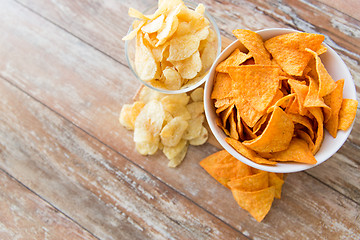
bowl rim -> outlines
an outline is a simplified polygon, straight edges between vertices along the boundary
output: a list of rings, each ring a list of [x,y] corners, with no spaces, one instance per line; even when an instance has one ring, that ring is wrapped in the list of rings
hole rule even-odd
[[[240,154],[224,140],[226,136],[224,132],[216,125],[214,115],[215,117],[215,108],[213,104],[213,101],[210,97],[213,85],[216,66],[227,57],[228,57],[235,48],[243,46],[237,39],[228,46],[221,53],[214,62],[209,72],[208,77],[205,83],[204,92],[204,101],[205,115],[207,119],[209,127],[219,144],[233,156],[242,162],[254,168],[270,172],[285,173],[298,172],[312,168],[324,162],[339,150],[349,136],[355,121],[354,121],[349,129],[345,131],[339,130],[336,138],[333,138],[324,128],[324,141],[319,151],[315,156],[318,162],[312,165],[308,164],[296,163],[291,162],[283,163],[278,163],[274,166],[258,164]],[[333,58],[339,67],[343,72],[343,77],[345,80],[344,88],[343,92],[344,94],[343,98],[347,98],[356,99],[356,91],[354,82],[347,66],[338,54],[329,46],[323,42],[323,43],[327,48],[327,52],[322,55],[327,54],[327,58]],[[258,33],[262,36],[274,36],[294,32],[302,32],[294,29],[282,28],[270,28],[254,31]],[[325,140],[329,140],[325,143],[330,144],[331,148],[325,150],[323,148]],[[336,141],[335,146],[327,142],[329,141]],[[335,74],[329,72],[330,76]],[[320,58],[324,58],[321,55]],[[345,89],[345,84],[346,86],[346,92]]]
[[[153,90],[166,94],[177,94],[189,92],[197,88],[203,84],[206,80],[210,71],[212,64],[209,68],[203,75],[201,79],[187,87],[176,90],[170,90],[166,89],[158,88],[154,86],[150,83],[141,79],[138,75],[135,69],[129,56],[129,44],[133,39],[125,41],[125,54],[128,66],[136,79],[146,86]],[[216,35],[217,43],[217,50],[214,62],[220,54],[221,52],[221,39],[220,30],[215,20],[208,11],[206,5],[204,15],[209,21],[211,26],[214,30]],[[193,9],[194,9],[199,5],[192,2],[187,1],[183,1],[185,5]],[[145,14],[151,10],[159,6],[156,4],[151,6],[144,11]],[[128,34],[133,30],[132,25],[131,25],[127,33]]]

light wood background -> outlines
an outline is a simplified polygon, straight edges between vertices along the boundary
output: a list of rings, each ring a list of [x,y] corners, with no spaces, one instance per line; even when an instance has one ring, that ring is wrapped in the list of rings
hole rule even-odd
[[[198,164],[201,159],[219,150],[209,143],[199,147],[190,147],[185,160],[180,167],[173,169],[167,167],[167,160],[161,153],[148,157],[141,156],[134,150],[133,133],[120,126],[118,116],[122,105],[130,102],[140,85],[127,66],[122,39],[132,21],[127,15],[128,8],[133,7],[142,11],[154,4],[155,0],[34,0],[1,0],[0,5],[0,239],[360,239],[360,120],[358,112],[352,133],[341,149],[325,163],[308,171],[289,174],[283,187],[282,200],[275,200],[270,212],[262,223],[258,223],[236,204],[230,192],[208,175]],[[270,0],[201,0],[216,20],[224,38],[235,40],[230,31],[237,28],[256,30],[273,27],[287,27],[325,35],[327,43],[340,55],[349,68],[356,85],[358,100],[360,89],[360,2],[356,0],[339,1],[331,0]]]

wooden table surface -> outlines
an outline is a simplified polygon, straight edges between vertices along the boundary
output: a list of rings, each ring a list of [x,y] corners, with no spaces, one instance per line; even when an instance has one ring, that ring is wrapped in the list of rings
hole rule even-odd
[[[162,153],[147,157],[135,152],[132,133],[119,125],[118,116],[123,104],[130,103],[140,85],[130,71],[125,58],[123,37],[133,19],[127,16],[128,7],[145,10],[155,0],[1,0],[0,8],[0,239],[360,239],[360,125],[359,110],[351,135],[341,149],[326,162],[308,171],[289,174],[283,187],[282,199],[275,200],[269,214],[260,224],[237,205],[228,189],[219,184],[198,165],[199,161],[219,149],[208,143],[199,147],[190,147],[183,164],[175,169],[167,167],[167,160]],[[356,85],[358,100],[360,91],[360,2],[356,0],[302,0],[265,1],[259,0],[201,0],[216,20],[223,37],[235,40],[230,31],[237,28],[255,30],[274,27],[285,27],[325,35],[327,43],[339,54],[349,68]]]

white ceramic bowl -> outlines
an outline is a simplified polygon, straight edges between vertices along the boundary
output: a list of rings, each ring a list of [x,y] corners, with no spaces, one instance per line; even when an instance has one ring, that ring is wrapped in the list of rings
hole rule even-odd
[[[136,42],[135,38],[125,42],[125,53],[128,64],[131,70],[137,79],[143,84],[152,89],[163,93],[170,94],[177,94],[191,91],[203,84],[207,78],[208,73],[210,68],[204,71],[205,72],[198,81],[192,84],[178,90],[172,90],[160,88],[154,86],[150,83],[141,79],[138,75],[136,71],[134,62],[135,60],[135,48]],[[208,12],[205,6],[205,18],[209,20],[210,24],[210,28],[215,32],[216,36],[217,43],[216,50],[216,56],[220,55],[221,49],[221,40],[220,31],[214,19]],[[144,14],[153,14],[159,6],[157,4],[144,11]],[[197,7],[197,4],[188,1],[184,1],[185,5],[189,8],[193,10]],[[130,27],[128,33],[132,32],[132,27]]]
[[[339,130],[335,139],[325,130],[324,140],[319,151],[314,155],[318,163],[313,165],[297,163],[279,163],[274,166],[262,165],[254,162],[243,156],[231,147],[225,140],[226,136],[222,129],[218,127],[215,121],[216,117],[215,109],[213,101],[210,97],[212,92],[216,66],[225,59],[237,48],[245,48],[239,41],[234,41],[218,56],[210,70],[205,86],[204,98],[205,112],[210,128],[218,142],[233,156],[244,163],[252,167],[269,172],[286,173],[301,171],[317,166],[325,161],[338,151],[350,134],[353,125],[346,131]],[[327,47],[327,52],[320,55],[321,60],[329,73],[335,81],[344,78],[345,80],[343,92],[343,98],[356,99],[356,89],[351,75],[346,65],[337,53],[327,45],[323,44]],[[273,28],[257,31],[257,33],[260,34],[264,41],[275,36],[296,31],[291,29]]]

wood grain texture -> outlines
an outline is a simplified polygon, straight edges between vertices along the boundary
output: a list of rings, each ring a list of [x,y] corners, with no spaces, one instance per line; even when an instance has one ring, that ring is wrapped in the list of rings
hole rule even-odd
[[[97,140],[89,136],[72,124],[33,99],[1,79],[0,84],[1,105],[0,122],[0,146],[5,146],[0,153],[0,158],[5,160],[0,162],[0,167],[17,178],[28,187],[35,190],[41,196],[101,239],[236,239],[246,239],[246,237],[207,212],[172,189]],[[0,222],[6,222],[0,215]],[[57,227],[61,230],[62,223]],[[36,224],[42,224],[38,219]],[[0,199],[5,196],[0,195]]]
[[[0,169],[0,239],[52,239],[56,240],[65,239],[96,239],[96,238],[60,212],[24,186],[8,175]]]
[[[359,8],[360,10],[360,2],[356,0],[345,0],[341,1],[333,0],[317,0],[335,9],[352,17],[358,20],[360,20],[360,14],[358,10]]]
[[[359,179],[359,115],[356,119],[354,130],[341,150],[325,163],[307,172],[290,174],[285,184],[283,198],[275,202],[269,215],[259,224],[237,205],[229,192],[204,172],[198,164],[199,160],[218,150],[209,144],[199,147],[191,147],[183,164],[178,169],[168,169],[166,157],[159,153],[154,156],[144,157],[135,152],[131,132],[121,127],[117,120],[121,105],[130,102],[139,85],[126,65],[121,37],[125,34],[132,19],[124,16],[129,6],[141,9],[151,1],[64,1],[15,1],[5,0],[0,9],[0,47],[0,58],[1,94],[0,133],[1,167],[98,237],[106,239],[125,238],[207,238],[230,239],[237,237],[255,239],[288,239],[302,237],[306,239],[328,239],[333,238],[352,239],[360,234],[359,217],[360,188]],[[356,20],[347,15],[340,29],[351,29],[343,32],[329,24],[332,17],[343,18],[344,14],[317,2],[307,1],[216,1],[204,0],[210,12],[215,16],[223,35],[232,38],[230,30],[241,27],[255,30],[267,27],[291,27],[326,34],[328,43],[332,43],[351,70],[359,93],[359,56],[356,35]],[[319,22],[326,21],[324,27],[318,28]],[[317,21],[309,12],[318,17]]]

